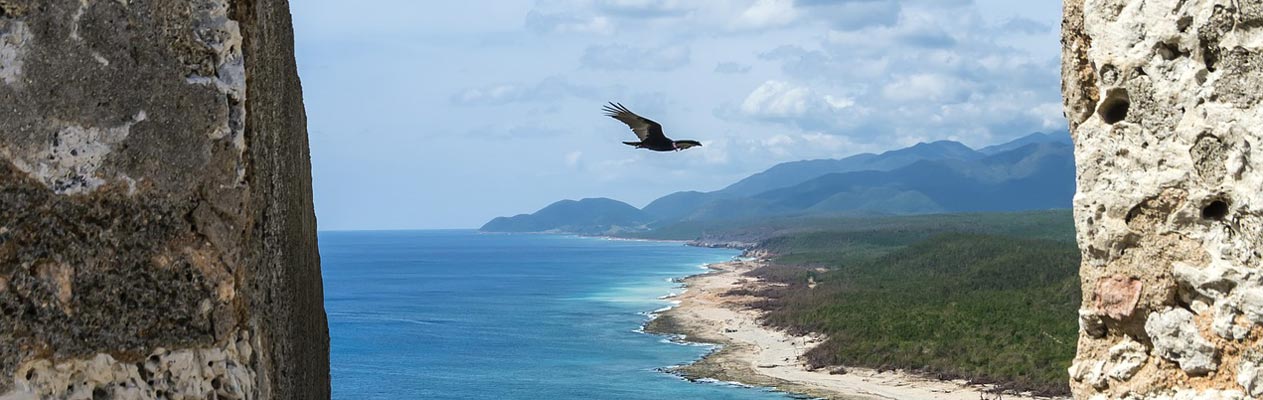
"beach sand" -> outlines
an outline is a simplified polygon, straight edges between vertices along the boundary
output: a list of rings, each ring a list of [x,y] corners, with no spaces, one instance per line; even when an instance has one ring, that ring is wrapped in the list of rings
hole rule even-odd
[[[744,287],[752,289],[768,284],[742,274],[764,265],[758,260],[743,260],[709,265],[712,272],[685,278],[687,290],[671,299],[679,302],[678,306],[660,313],[646,328],[648,332],[684,335],[686,341],[720,344],[721,348],[693,364],[677,367],[674,371],[690,379],[713,379],[758,386],[774,387],[788,392],[833,399],[942,399],[946,400],[1013,399],[1034,399],[1041,398],[1006,393],[1001,396],[987,391],[988,386],[968,385],[963,381],[945,381],[921,377],[908,373],[846,367],[846,374],[831,374],[825,368],[810,372],[800,357],[824,338],[797,336],[762,326],[759,322],[760,312],[747,306],[756,297],[744,296],[723,296],[729,290]]]

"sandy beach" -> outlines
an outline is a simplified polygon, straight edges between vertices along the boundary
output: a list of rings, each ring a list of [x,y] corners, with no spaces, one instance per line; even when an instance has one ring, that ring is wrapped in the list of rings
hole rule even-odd
[[[723,296],[728,290],[744,287],[752,289],[767,284],[742,274],[763,265],[757,260],[744,260],[708,265],[712,272],[685,278],[687,290],[672,299],[680,302],[677,306],[661,313],[645,329],[650,332],[683,335],[686,341],[721,344],[721,348],[695,363],[677,368],[676,372],[691,379],[714,379],[759,386],[775,387],[784,391],[831,399],[940,399],[947,400],[1012,399],[1047,399],[1040,397],[990,393],[987,386],[968,385],[963,381],[947,381],[925,378],[902,372],[878,372],[870,369],[846,367],[846,374],[832,374],[825,369],[810,371],[802,361],[802,355],[823,339],[818,337],[795,336],[759,325],[760,312],[746,306],[757,298],[746,296]]]

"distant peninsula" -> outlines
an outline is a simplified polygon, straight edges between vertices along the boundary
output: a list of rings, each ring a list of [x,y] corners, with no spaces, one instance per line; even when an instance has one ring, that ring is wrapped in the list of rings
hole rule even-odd
[[[564,200],[556,202],[532,214],[525,214],[509,217],[498,217],[482,226],[481,231],[498,232],[547,232],[589,234],[606,234],[629,230],[643,230],[645,226],[652,218],[642,210],[623,202],[606,198],[590,198],[579,200]]]

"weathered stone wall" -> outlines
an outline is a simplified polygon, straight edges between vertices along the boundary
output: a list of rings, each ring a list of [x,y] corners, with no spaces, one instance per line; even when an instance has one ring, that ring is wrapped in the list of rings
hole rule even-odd
[[[315,232],[305,120],[294,57],[288,4],[283,0],[0,0],[0,399],[55,398],[141,398],[316,399],[329,397],[328,341]]]
[[[1255,0],[1065,0],[1063,28],[1063,93],[1074,139],[1079,188],[1073,205],[1082,257],[1081,275],[1084,294],[1078,355],[1068,373],[1076,398],[1246,398],[1263,396],[1263,278],[1259,255],[1263,248],[1263,171],[1258,170],[1263,154],[1254,149],[1263,143],[1263,2]]]

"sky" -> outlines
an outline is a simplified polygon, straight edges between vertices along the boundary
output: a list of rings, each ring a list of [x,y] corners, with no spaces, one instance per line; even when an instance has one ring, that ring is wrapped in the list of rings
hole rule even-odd
[[[926,141],[955,140],[976,148],[1037,132],[1066,132],[1059,91],[1059,0],[505,0],[490,1],[304,0],[292,2],[297,59],[308,120],[317,219],[321,230],[476,228],[493,217],[532,212],[557,200],[607,196],[640,207],[661,196],[680,190],[713,191],[781,162],[886,151]],[[705,146],[668,154],[633,149],[619,142],[636,139],[627,127],[599,111],[606,101],[616,101],[662,125],[669,138],[700,140]]]

